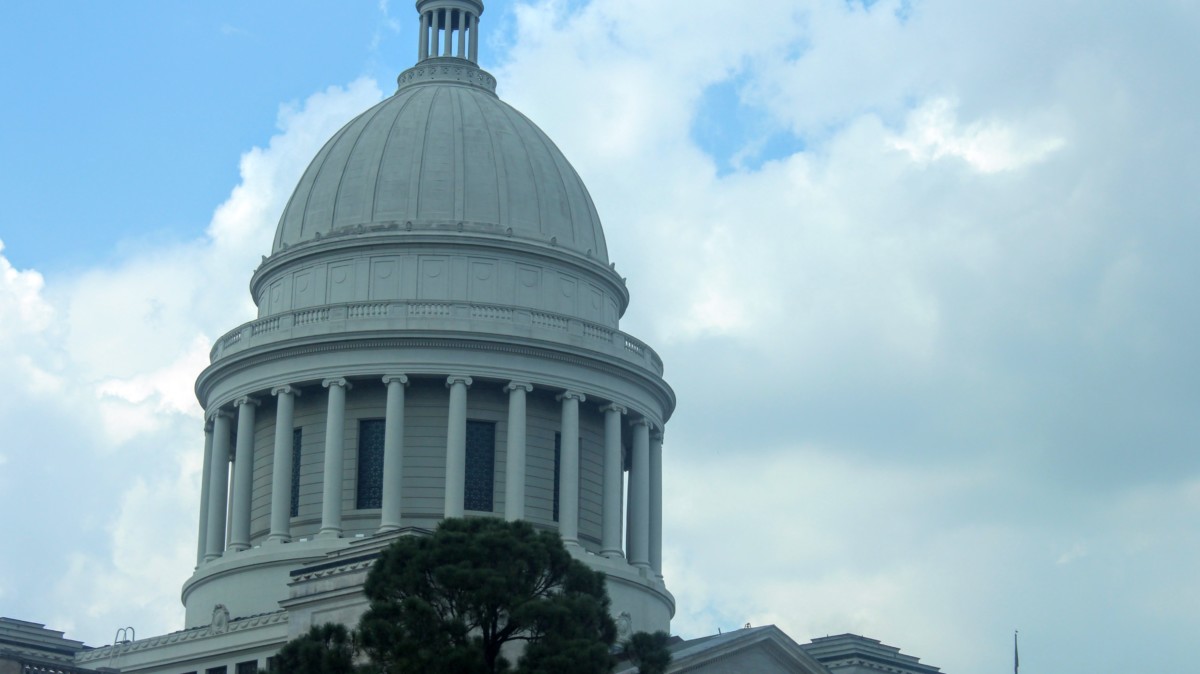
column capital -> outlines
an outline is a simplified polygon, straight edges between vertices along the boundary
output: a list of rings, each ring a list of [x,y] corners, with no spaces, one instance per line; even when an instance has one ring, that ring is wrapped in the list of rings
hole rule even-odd
[[[338,386],[348,390],[354,387],[344,378],[330,378],[322,381],[322,386],[326,388],[334,386]]]
[[[214,420],[206,416],[204,419],[203,429],[205,434],[211,434],[213,430],[214,426]]]
[[[650,438],[652,442],[662,443],[664,438],[665,433],[665,429],[658,427],[652,427],[650,433]]]
[[[449,387],[455,385],[453,384],[461,383],[468,387],[469,387],[473,384],[473,380],[470,376],[464,375],[450,375],[446,381],[446,386]]]
[[[530,383],[521,381],[514,381],[509,382],[503,389],[506,392],[511,392],[520,389],[528,393],[532,391],[534,387]]]
[[[628,410],[626,407],[614,402],[603,406],[599,408],[601,412],[607,412],[612,411],[616,412],[621,415],[627,414]]]
[[[207,415],[207,419],[210,423],[216,421],[218,417],[229,419],[233,418],[233,413],[222,408],[218,408]]]
[[[259,406],[261,404],[260,399],[248,396],[244,396],[235,400],[235,405],[240,408],[241,407],[247,405]]]
[[[581,403],[586,401],[586,395],[577,391],[567,390],[555,396],[556,401],[561,401],[569,399],[574,399]]]
[[[272,396],[278,396],[281,394],[290,394],[294,396],[300,396],[302,393],[298,387],[290,384],[284,384],[272,388],[270,392]]]
[[[409,378],[404,374],[400,374],[387,374],[382,377],[382,381],[385,385],[389,385],[394,382],[400,383],[402,385],[407,386],[409,382]]]
[[[652,429],[653,425],[647,418],[643,416],[631,420],[630,425],[634,427],[641,426],[645,426]]]

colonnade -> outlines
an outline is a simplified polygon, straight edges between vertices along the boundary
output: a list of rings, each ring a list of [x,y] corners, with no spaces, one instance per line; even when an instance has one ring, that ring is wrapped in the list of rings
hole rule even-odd
[[[421,14],[418,61],[439,56],[439,41],[441,48],[441,55],[446,57],[455,56],[468,59],[476,64],[478,60],[478,16],[466,9],[447,8],[430,9]],[[454,34],[457,33],[457,48],[455,48]]]
[[[662,576],[662,431],[644,416],[631,417],[632,449],[626,516],[622,519],[623,455],[622,433],[627,407],[610,402],[599,408],[604,416],[603,464],[600,554],[609,558],[624,559],[647,575]],[[245,395],[232,403],[235,411],[216,409],[206,421],[202,501],[197,563],[212,562],[230,551],[247,550],[251,544],[251,508],[254,455],[254,429],[258,408],[265,400]],[[354,385],[345,378],[328,378],[321,383],[327,399],[320,529],[317,538],[337,538],[343,534],[342,515],[346,394]],[[275,403],[275,417],[268,545],[291,542],[291,487],[295,398],[302,393],[295,385],[280,385],[268,391]],[[405,391],[410,379],[403,374],[389,374],[381,378],[386,390],[383,449],[383,482],[379,534],[402,528],[401,491],[404,451]],[[567,389],[555,395],[560,407],[559,511],[558,529],[566,545],[579,546],[580,406],[588,400],[585,393]],[[468,395],[473,379],[462,374],[447,377],[448,403],[443,517],[461,517],[464,513]],[[507,395],[507,443],[504,516],[508,521],[525,519],[527,397],[535,388],[527,381],[511,381],[503,388]],[[236,420],[236,455],[231,457],[230,441]],[[626,546],[621,546],[622,523],[626,530]],[[229,475],[233,463],[231,494]]]

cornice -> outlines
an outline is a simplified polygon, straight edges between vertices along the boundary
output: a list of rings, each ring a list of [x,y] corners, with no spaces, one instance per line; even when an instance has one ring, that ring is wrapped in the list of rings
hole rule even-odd
[[[618,357],[650,369],[660,376],[665,372],[662,360],[649,345],[618,329],[559,313],[533,310],[510,305],[449,301],[378,301],[341,303],[293,310],[244,323],[217,339],[210,351],[211,364],[251,347],[289,341],[301,326],[305,337],[318,338],[322,335],[360,333],[384,334],[402,332],[417,334],[467,333],[518,341],[527,340],[557,344]]]
[[[213,630],[211,625],[205,625],[121,645],[100,647],[76,656],[76,663],[89,662],[107,658],[116,647],[116,656],[184,642],[200,641],[233,633],[247,631],[287,622],[289,618],[286,611],[277,611],[269,613],[230,620],[224,632]]]
[[[511,354],[571,364],[639,381],[655,394],[664,412],[663,421],[669,418],[675,406],[674,392],[661,377],[609,358],[602,358],[599,352],[583,354],[561,350],[561,345],[550,342],[531,344],[514,343],[511,337],[503,336],[505,341],[482,340],[478,333],[469,333],[470,337],[459,337],[444,333],[440,337],[434,334],[386,337],[360,333],[334,333],[317,340],[301,338],[252,348],[212,364],[201,373],[196,382],[195,393],[203,405],[210,406],[214,401],[209,400],[213,388],[219,379],[266,364],[315,354],[392,349],[459,349]]]
[[[307,264],[310,258],[352,254],[366,248],[373,254],[410,253],[428,249],[447,248],[458,254],[470,255],[499,250],[574,269],[599,281],[610,288],[621,301],[618,314],[623,315],[628,306],[630,295],[624,278],[617,273],[614,263],[605,264],[599,259],[557,245],[553,238],[546,241],[525,237],[508,228],[504,230],[490,223],[416,220],[403,222],[395,221],[384,224],[348,226],[323,237],[292,245],[263,258],[259,267],[254,271],[249,284],[252,298],[258,298],[262,285],[283,268]]]

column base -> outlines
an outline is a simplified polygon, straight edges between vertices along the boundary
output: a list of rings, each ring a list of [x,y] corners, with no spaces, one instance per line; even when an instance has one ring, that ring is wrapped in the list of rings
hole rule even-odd
[[[286,544],[291,542],[291,537],[280,534],[271,534],[265,542],[264,545],[279,545]]]
[[[322,529],[316,534],[315,538],[319,540],[324,539],[336,539],[342,537],[342,529]]]
[[[606,550],[601,550],[600,555],[603,557],[610,559],[624,559],[624,554],[622,550],[616,549],[604,549]]]
[[[385,534],[402,529],[402,526],[395,524],[385,524],[380,526],[378,530],[376,531],[376,535],[380,535]]]
[[[231,544],[227,551],[238,552],[244,551],[249,549],[251,545],[242,543],[235,544]]]

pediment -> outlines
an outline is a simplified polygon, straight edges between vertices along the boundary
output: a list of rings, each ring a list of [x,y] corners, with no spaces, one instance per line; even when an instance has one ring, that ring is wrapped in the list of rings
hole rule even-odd
[[[672,649],[674,658],[667,672],[674,674],[828,674],[827,670],[781,630],[772,625],[763,627],[746,629],[687,641]],[[617,668],[618,674],[632,674],[638,670],[634,667]]]

